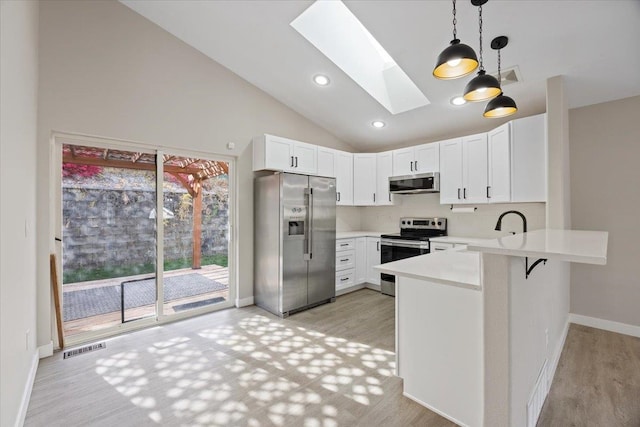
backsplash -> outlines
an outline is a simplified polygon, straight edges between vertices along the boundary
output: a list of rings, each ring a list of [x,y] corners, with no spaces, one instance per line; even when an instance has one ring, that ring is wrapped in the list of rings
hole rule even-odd
[[[546,224],[544,203],[518,203],[465,205],[478,207],[474,213],[452,213],[449,205],[441,205],[439,201],[439,194],[423,194],[419,195],[395,195],[396,204],[392,206],[366,207],[338,207],[337,214],[337,231],[364,230],[391,232],[399,231],[399,218],[404,217],[444,217],[448,219],[448,234],[452,236],[458,236],[484,238],[493,238],[508,234],[512,231],[519,233],[522,231],[522,221],[518,216],[508,215],[503,219],[502,232],[495,231],[494,227],[500,214],[508,210],[516,210],[521,212],[526,216],[528,231],[545,228]]]

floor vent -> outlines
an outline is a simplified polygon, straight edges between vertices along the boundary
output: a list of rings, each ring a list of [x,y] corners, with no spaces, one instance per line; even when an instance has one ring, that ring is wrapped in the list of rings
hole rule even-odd
[[[527,405],[527,427],[536,427],[537,422],[549,390],[548,372],[546,359],[537,379],[531,396]]]
[[[82,354],[97,350],[106,348],[106,342],[102,342],[94,344],[74,349],[64,352],[63,357],[65,359]]]

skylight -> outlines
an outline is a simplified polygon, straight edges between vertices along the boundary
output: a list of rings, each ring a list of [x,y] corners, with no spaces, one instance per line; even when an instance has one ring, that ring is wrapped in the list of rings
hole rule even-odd
[[[391,113],[399,114],[431,103],[415,84],[364,26],[341,1],[325,1],[318,0],[289,24],[295,29]]]

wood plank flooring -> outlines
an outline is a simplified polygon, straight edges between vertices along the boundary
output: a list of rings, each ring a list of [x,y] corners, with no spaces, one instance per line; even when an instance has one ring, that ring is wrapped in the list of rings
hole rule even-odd
[[[187,426],[454,426],[449,421],[402,396],[402,381],[394,375],[394,299],[366,289],[339,297],[336,302],[280,319],[256,307],[225,310],[176,323],[152,328],[107,340],[107,348],[64,360],[59,353],[41,361],[36,378],[25,426],[142,426],[146,425]]]
[[[551,389],[537,424],[538,427],[600,426],[607,427],[640,427],[640,338],[605,331],[579,325],[571,324]]]
[[[340,426],[454,426],[449,421],[402,396],[402,381],[394,376],[394,299],[366,289],[339,297],[336,302],[280,319],[256,307],[226,310],[171,324],[152,328],[107,340],[107,348],[65,360],[60,353],[40,361],[25,425],[30,426]],[[640,427],[640,339],[572,324],[552,387],[537,427],[593,426],[598,427]]]

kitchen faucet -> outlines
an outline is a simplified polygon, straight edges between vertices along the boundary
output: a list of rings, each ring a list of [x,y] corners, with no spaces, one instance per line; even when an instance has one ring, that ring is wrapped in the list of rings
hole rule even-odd
[[[501,231],[502,220],[505,215],[510,214],[510,213],[519,215],[522,218],[523,222],[523,232],[526,233],[527,231],[527,223],[526,218],[521,212],[513,210],[512,210],[504,212],[500,215],[496,224],[495,229],[497,231]]]
[[[499,217],[495,229],[497,231],[501,231],[502,220],[504,216],[511,213],[519,215],[522,219],[523,223],[523,233],[527,233],[527,224],[526,217],[521,212],[512,210],[502,213]],[[532,271],[536,266],[542,262],[546,265],[547,259],[537,259],[530,267],[529,264],[528,257],[525,257],[525,279],[529,279],[528,278]],[[526,234],[524,237],[526,243]]]

